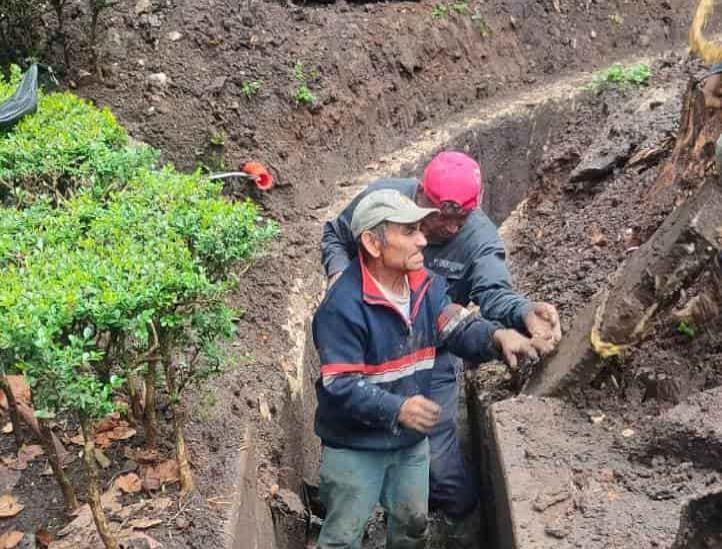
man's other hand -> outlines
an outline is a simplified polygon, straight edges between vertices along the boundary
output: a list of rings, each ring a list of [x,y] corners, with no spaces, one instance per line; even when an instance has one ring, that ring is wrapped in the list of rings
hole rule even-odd
[[[493,337],[494,341],[499,348],[507,365],[513,368],[517,366],[520,359],[527,358],[533,361],[538,360],[539,356],[532,339],[527,338],[515,330],[509,329],[499,329],[494,332]]]
[[[541,354],[545,355],[549,353],[554,349],[561,339],[561,330],[559,316],[555,307],[547,303],[537,302],[532,304],[532,309],[524,319],[526,328],[532,338],[532,343]]]
[[[428,433],[438,421],[441,409],[439,405],[428,399],[420,395],[416,395],[405,400],[401,406],[398,418],[398,422],[405,427],[424,433]]]

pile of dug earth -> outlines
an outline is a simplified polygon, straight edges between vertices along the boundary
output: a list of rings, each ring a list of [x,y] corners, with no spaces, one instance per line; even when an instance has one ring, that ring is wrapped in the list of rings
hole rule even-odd
[[[556,354],[531,372],[508,373],[490,366],[467,375],[472,427],[481,452],[487,527],[492,546],[524,548],[564,547],[601,548],[722,548],[722,315],[722,191],[717,140],[722,132],[722,113],[703,108],[698,92],[681,77],[678,86],[654,87],[625,101],[610,102],[606,127],[569,127],[567,134],[577,138],[548,146],[535,192],[516,209],[503,228],[517,285],[537,298],[558,303],[566,333]]]

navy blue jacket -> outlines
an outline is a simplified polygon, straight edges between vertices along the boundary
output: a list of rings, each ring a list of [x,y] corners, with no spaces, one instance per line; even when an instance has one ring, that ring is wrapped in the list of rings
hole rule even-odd
[[[505,326],[525,331],[524,319],[532,307],[529,301],[512,290],[510,275],[505,263],[505,249],[494,224],[480,209],[476,209],[470,216],[458,234],[443,244],[430,244],[424,249],[425,267],[446,279],[449,295],[452,301],[465,306],[472,302],[478,305],[481,315],[488,319],[497,321]],[[322,261],[328,277],[345,269],[356,255],[358,248],[350,229],[351,218],[358,201],[370,192],[381,189],[394,189],[413,199],[417,193],[418,181],[414,179],[384,179],[372,184],[355,198],[337,218],[325,224],[321,243]]]
[[[408,447],[420,441],[425,435],[398,425],[398,416],[402,402],[413,394],[429,397],[431,374],[438,346],[445,345],[448,350],[465,359],[480,362],[498,357],[492,334],[500,326],[485,320],[449,300],[443,278],[431,275],[424,270],[409,274],[411,315],[408,321],[383,294],[358,256],[347,268],[325,296],[313,318],[313,338],[321,360],[320,377],[316,385],[318,400],[315,425],[317,434],[326,446],[366,450],[386,450]]]

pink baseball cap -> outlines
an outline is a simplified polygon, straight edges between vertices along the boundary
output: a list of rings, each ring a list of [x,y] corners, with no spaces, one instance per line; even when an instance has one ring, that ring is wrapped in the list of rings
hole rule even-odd
[[[473,159],[464,153],[453,151],[444,151],[435,156],[425,168],[421,184],[425,195],[436,207],[441,206],[445,202],[453,202],[467,212],[478,206],[480,197],[483,187],[480,165]]]

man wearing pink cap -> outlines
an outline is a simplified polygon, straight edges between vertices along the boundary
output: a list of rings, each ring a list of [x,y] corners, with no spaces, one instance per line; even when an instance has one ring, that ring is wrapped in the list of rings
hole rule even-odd
[[[331,285],[358,254],[357,244],[349,226],[356,206],[363,197],[375,190],[394,189],[411,198],[420,206],[438,208],[440,212],[424,219],[420,227],[429,243],[423,252],[425,267],[446,279],[448,294],[452,301],[465,306],[472,302],[476,304],[484,317],[531,335],[540,353],[548,353],[561,338],[558,313],[553,306],[545,303],[532,303],[512,290],[510,276],[505,263],[504,247],[495,226],[479,207],[483,193],[481,170],[477,162],[462,152],[446,151],[435,156],[425,169],[421,183],[414,179],[386,179],[375,182],[355,198],[337,218],[325,224],[321,247],[323,264]],[[440,347],[432,372],[431,399],[442,407],[441,418],[429,436],[431,458],[430,473],[430,507],[443,511],[447,525],[447,549],[478,547],[479,518],[475,511],[480,497],[478,483],[466,467],[457,436],[458,379],[463,367],[460,360]]]

